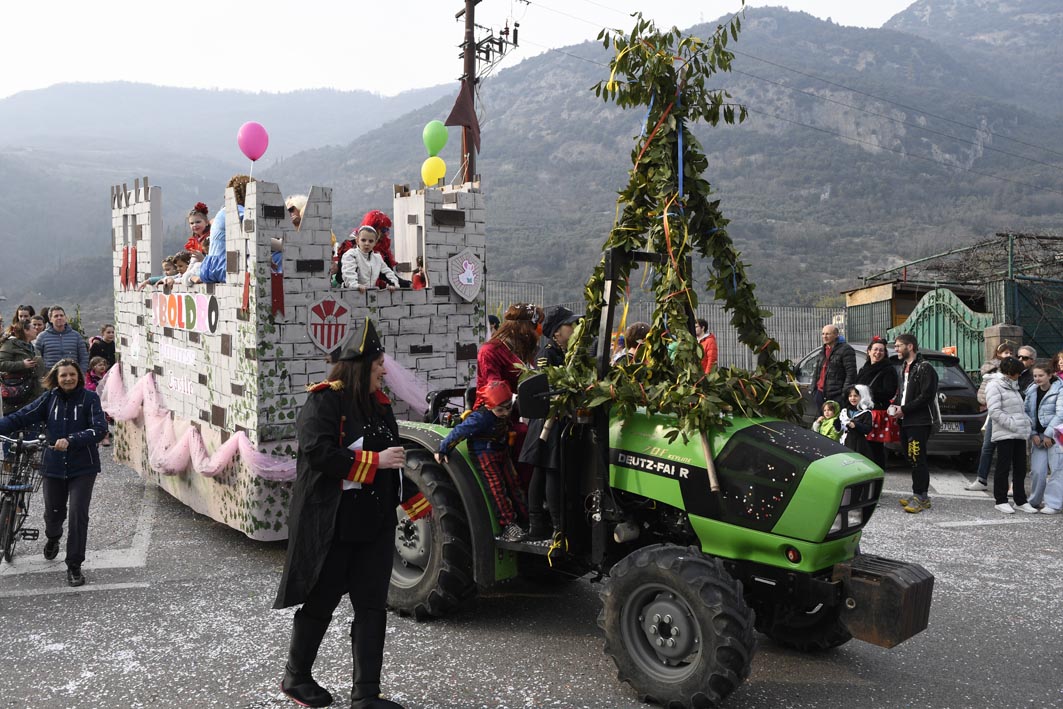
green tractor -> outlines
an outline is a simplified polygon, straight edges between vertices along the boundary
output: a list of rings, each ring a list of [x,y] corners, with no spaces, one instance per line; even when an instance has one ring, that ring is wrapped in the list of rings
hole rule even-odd
[[[420,618],[444,615],[481,590],[519,576],[563,580],[590,574],[602,581],[600,625],[605,635],[605,651],[641,699],[673,707],[714,707],[748,677],[759,631],[786,647],[807,651],[829,649],[855,638],[889,648],[924,630],[928,622],[934,578],[921,566],[859,553],[859,541],[882,492],[883,472],[866,458],[790,421],[800,400],[790,363],[776,360],[778,345],[767,333],[761,309],[706,176],[709,162],[690,125],[742,122],[746,110],[708,82],[715,73],[729,70],[735,55],[726,47],[741,31],[739,14],[705,40],[659,29],[637,14],[631,34],[605,29],[599,39],[615,52],[608,79],[595,86],[596,96],[626,108],[645,107],[644,132],[635,140],[627,185],[618,193],[617,220],[606,241],[603,258],[585,287],[586,316],[569,341],[565,365],[525,379],[517,390],[521,416],[551,418],[561,427],[561,529],[555,544],[501,541],[482,478],[462,443],[442,466],[432,457],[449,428],[437,423],[402,423],[399,429],[407,450],[406,479],[433,505],[430,517],[399,522],[389,604],[397,611]],[[694,312],[702,292],[708,292],[730,312],[733,331],[758,357],[753,373],[726,366],[703,373],[694,332]],[[647,264],[656,307],[650,330],[629,366],[610,367],[609,344],[621,295],[638,265]],[[438,422],[449,395],[463,396],[462,390],[437,394],[426,420]],[[692,260],[696,255],[709,269],[704,289],[694,282]]]
[[[600,625],[605,635],[605,651],[641,699],[669,706],[712,707],[739,686],[749,674],[758,630],[783,646],[805,651],[830,649],[855,638],[890,648],[927,627],[934,578],[921,566],[858,553],[860,536],[876,508],[883,485],[883,471],[864,457],[797,424],[776,419],[733,417],[729,426],[688,441],[667,434],[675,422],[640,411],[623,419],[613,416],[609,402],[562,420],[562,528],[557,544],[501,541],[482,478],[463,442],[442,466],[432,456],[450,429],[442,424],[402,422],[399,429],[407,450],[406,483],[424,494],[433,507],[429,518],[399,522],[389,604],[398,612],[424,619],[445,614],[481,590],[520,576],[562,580],[589,574],[602,581]],[[547,418],[552,391],[543,373],[524,380],[517,393],[522,416]],[[464,389],[439,392],[426,418],[438,421],[449,397],[464,395]],[[596,356],[600,373],[609,371],[609,337],[598,337]],[[609,333],[615,308],[609,306],[602,320],[601,333]],[[629,255],[611,253],[609,264]]]

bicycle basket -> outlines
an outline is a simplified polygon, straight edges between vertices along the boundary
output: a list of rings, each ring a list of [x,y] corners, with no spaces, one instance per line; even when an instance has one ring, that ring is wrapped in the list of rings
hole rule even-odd
[[[41,465],[43,450],[25,451],[17,458],[12,450],[9,450],[7,456],[0,467],[0,490],[11,491],[26,491],[37,492],[42,484]]]

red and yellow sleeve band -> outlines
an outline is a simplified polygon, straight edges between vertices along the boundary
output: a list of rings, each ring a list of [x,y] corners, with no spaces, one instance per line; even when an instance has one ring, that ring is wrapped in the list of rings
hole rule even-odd
[[[354,451],[354,460],[346,478],[348,481],[366,484],[372,484],[379,465],[380,454],[378,452],[358,450],[360,451]]]
[[[403,509],[411,521],[415,521],[429,515],[432,509],[431,505],[423,494],[419,492],[413,497],[401,504]]]

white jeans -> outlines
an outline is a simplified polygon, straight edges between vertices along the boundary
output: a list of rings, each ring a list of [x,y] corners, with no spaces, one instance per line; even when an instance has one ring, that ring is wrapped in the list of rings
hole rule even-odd
[[[1036,446],[1032,446],[1030,459],[1031,471],[1031,493],[1029,497],[1029,503],[1034,506],[1040,505],[1043,501],[1045,505],[1057,510],[1063,508],[1063,450],[1058,443],[1054,443],[1049,449]],[[1051,469],[1051,478],[1046,481],[1047,476]]]

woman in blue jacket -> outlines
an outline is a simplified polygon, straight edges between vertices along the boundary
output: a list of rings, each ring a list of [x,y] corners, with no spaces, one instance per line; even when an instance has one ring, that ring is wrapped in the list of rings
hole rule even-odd
[[[68,584],[72,586],[82,586],[86,580],[80,568],[85,556],[89,508],[95,479],[101,468],[98,445],[107,433],[107,424],[98,395],[84,389],[84,376],[76,361],[62,358],[51,369],[42,382],[49,391],[21,409],[0,419],[0,434],[6,434],[43,425],[50,446],[44,451],[42,467],[46,542],[43,556],[50,560],[57,556],[69,505],[70,519],[66,558]]]
[[[1055,440],[1055,428],[1063,424],[1063,382],[1053,374],[1048,361],[1039,361],[1032,366],[1033,382],[1025,393],[1024,401],[1026,412],[1032,423],[1030,438],[1031,493],[1029,497],[1029,505],[1040,508],[1046,515],[1058,512],[1059,480],[1054,480],[1052,495],[1046,495],[1046,482],[1050,470],[1054,479],[1063,477],[1063,463],[1059,445]],[[1048,505],[1050,497],[1053,505]]]

